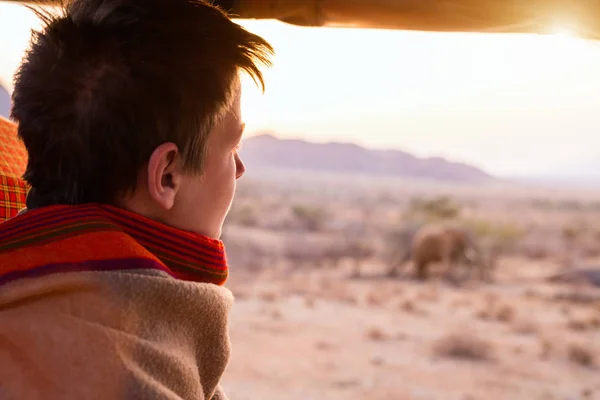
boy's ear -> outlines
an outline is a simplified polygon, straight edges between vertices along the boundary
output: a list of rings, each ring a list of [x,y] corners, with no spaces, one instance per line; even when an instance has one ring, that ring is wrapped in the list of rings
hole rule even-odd
[[[174,143],[168,142],[160,145],[153,151],[149,159],[147,174],[149,195],[159,206],[165,210],[170,210],[173,206],[175,202],[175,198],[181,184],[181,158],[177,147]]]

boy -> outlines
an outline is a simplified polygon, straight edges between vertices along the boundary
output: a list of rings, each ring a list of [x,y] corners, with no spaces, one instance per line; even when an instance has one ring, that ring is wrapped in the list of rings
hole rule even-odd
[[[235,24],[220,9],[199,0],[76,0],[59,16],[40,15],[46,24],[43,31],[34,34],[31,47],[15,79],[12,114],[29,156],[24,178],[31,187],[27,197],[27,211],[0,225],[0,399],[224,399],[219,383],[229,357],[227,314],[233,299],[231,293],[221,286],[227,278],[227,262],[220,237],[222,224],[231,204],[237,180],[245,171],[236,151],[244,128],[240,114],[240,70],[249,73],[258,83],[263,83],[258,64],[270,64],[272,48],[266,41]]]

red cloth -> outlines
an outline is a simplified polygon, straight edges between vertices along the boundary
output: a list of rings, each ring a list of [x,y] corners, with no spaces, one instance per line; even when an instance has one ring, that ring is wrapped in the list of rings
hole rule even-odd
[[[179,279],[223,285],[228,277],[227,261],[222,241],[171,227],[129,211],[116,207],[91,203],[74,206],[61,205],[42,207],[30,210],[0,225],[0,284],[19,279],[63,272],[100,271],[135,269],[160,269]]]

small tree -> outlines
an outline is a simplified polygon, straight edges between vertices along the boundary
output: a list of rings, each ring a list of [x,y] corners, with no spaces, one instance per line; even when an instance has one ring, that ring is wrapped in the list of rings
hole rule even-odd
[[[310,231],[320,231],[323,227],[326,219],[326,215],[323,210],[318,208],[301,205],[293,205],[292,208],[292,213],[297,220]]]
[[[447,196],[442,196],[431,199],[422,199],[418,198],[411,201],[405,217],[412,220],[416,219],[425,222],[430,222],[454,219],[460,217],[461,207]]]

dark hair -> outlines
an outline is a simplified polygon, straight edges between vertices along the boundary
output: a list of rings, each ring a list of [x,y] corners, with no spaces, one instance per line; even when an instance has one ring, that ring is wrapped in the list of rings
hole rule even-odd
[[[45,25],[42,31],[33,33],[31,46],[15,78],[12,117],[19,123],[18,132],[30,155],[24,176],[42,205],[95,202],[112,203],[118,193],[135,188],[139,171],[157,146],[169,140],[179,146],[187,171],[200,172],[207,136],[222,113],[230,104],[238,73],[243,69],[264,89],[263,77],[257,65],[269,65],[273,49],[265,40],[236,24],[220,8],[199,0],[77,0],[64,7],[58,16],[37,10]]]

